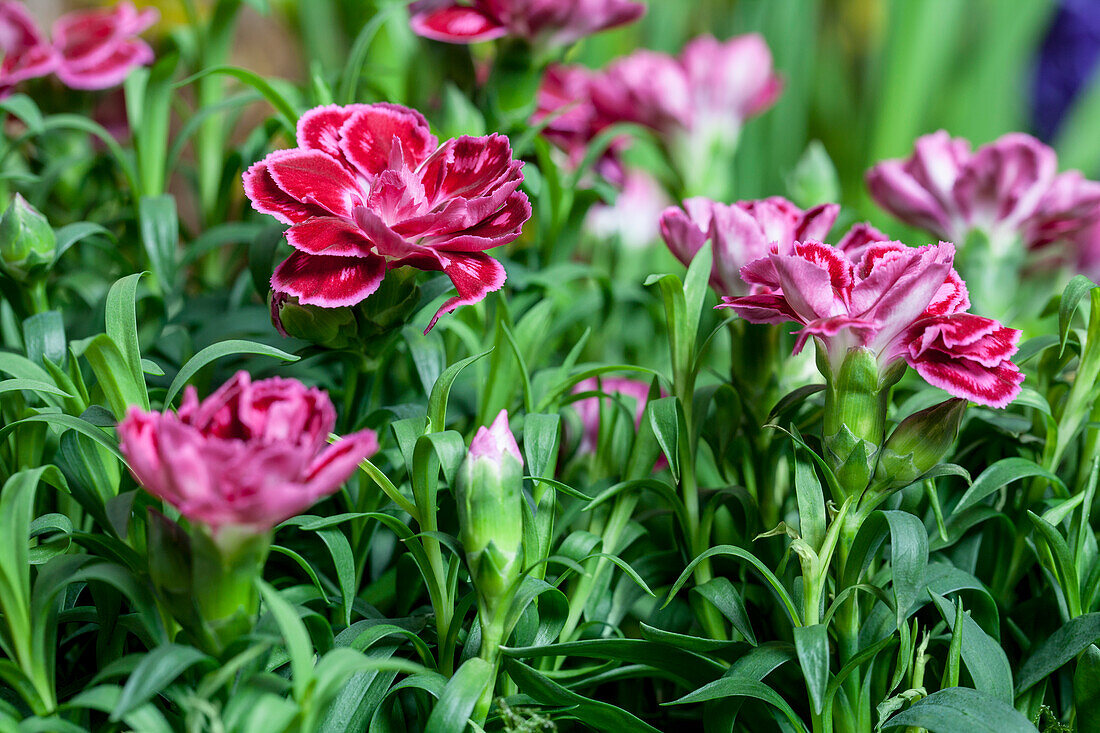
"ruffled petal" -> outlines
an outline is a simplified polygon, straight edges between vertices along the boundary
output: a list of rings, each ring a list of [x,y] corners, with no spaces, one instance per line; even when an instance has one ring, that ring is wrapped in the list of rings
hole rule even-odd
[[[253,209],[261,213],[268,214],[284,224],[293,224],[303,222],[313,217],[328,216],[329,212],[315,204],[301,202],[284,191],[277,185],[270,172],[269,165],[271,161],[279,158],[289,151],[276,151],[249,167],[243,175],[243,186],[246,195],[250,200]]]
[[[489,293],[500,289],[504,284],[506,277],[505,269],[498,261],[483,253],[465,253],[451,257],[442,269],[453,282],[459,294],[446,302],[437,310],[424,333],[429,332],[441,315],[452,312],[460,306],[480,302]]]
[[[339,145],[344,157],[368,177],[374,177],[388,168],[397,148],[400,152],[403,165],[414,168],[437,148],[438,142],[423,116],[413,110],[390,104],[375,104],[360,108],[346,120],[339,132],[340,140]]]
[[[1012,362],[1005,361],[993,368],[989,368],[969,359],[955,358],[943,352],[931,350],[919,361],[909,360],[909,364],[929,383],[946,391],[950,394],[990,407],[1003,408],[1013,401],[1019,393],[1024,376]]]
[[[339,162],[326,154],[319,151],[292,149],[270,155],[266,160],[269,173],[279,189],[303,204],[313,204],[334,215],[349,219],[355,206],[363,204],[363,193],[357,182]]]
[[[375,255],[370,250],[371,244],[356,225],[344,219],[329,216],[313,218],[290,227],[286,232],[286,237],[289,244],[299,250],[308,254],[355,257],[370,257]]]
[[[422,164],[419,173],[430,205],[455,197],[471,198],[483,195],[506,180],[523,179],[520,170],[521,162],[513,160],[508,137],[497,134],[480,137],[463,136],[446,142]]]
[[[360,302],[377,290],[386,272],[386,260],[381,257],[349,257],[305,254],[297,251],[277,267],[271,278],[272,289],[298,296],[299,303],[328,307],[350,306]]]

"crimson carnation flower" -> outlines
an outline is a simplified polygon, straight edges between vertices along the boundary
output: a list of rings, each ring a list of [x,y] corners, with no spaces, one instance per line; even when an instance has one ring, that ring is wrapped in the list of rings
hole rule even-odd
[[[154,56],[152,48],[137,36],[156,22],[159,17],[158,10],[150,8],[139,12],[131,2],[123,2],[111,9],[97,9],[67,13],[54,24],[52,32],[54,44],[59,58],[56,73],[61,82],[73,89],[96,90],[111,88],[123,82],[132,69],[153,62]]]
[[[412,30],[419,35],[439,41],[462,44],[491,40],[506,36],[522,38],[530,42],[553,46],[563,46],[603,30],[633,22],[644,14],[646,6],[633,0],[474,0],[471,4],[451,0],[419,0],[410,6]]]
[[[744,265],[740,275],[748,285],[761,286],[763,293],[725,299],[719,308],[730,307],[749,323],[802,323],[796,353],[812,335],[823,345],[834,373],[851,348],[868,348],[876,354],[881,372],[902,359],[930,383],[958,397],[993,407],[1004,407],[1018,395],[1023,376],[1009,358],[1016,352],[1020,331],[1003,326],[995,320],[967,313],[970,303],[966,286],[953,267],[954,245],[943,242],[922,247],[908,247],[898,242],[876,242],[865,245],[857,262],[839,248],[808,240]]]
[[[377,290],[388,269],[404,266],[446,273],[459,293],[441,306],[428,325],[431,330],[439,316],[480,300],[503,285],[506,277],[503,266],[483,251],[514,241],[532,212],[526,195],[520,191],[522,161],[513,160],[508,138],[497,134],[480,137],[465,136],[439,144],[421,113],[394,104],[320,106],[306,113],[297,123],[297,148],[273,152],[244,173],[244,189],[254,208],[290,225],[285,238],[297,250],[277,267],[270,281],[275,292],[296,296],[299,303],[327,307],[355,306]]]

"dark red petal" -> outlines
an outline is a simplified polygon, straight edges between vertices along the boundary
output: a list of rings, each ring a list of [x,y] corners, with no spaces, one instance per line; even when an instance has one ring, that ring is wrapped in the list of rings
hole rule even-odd
[[[268,169],[277,186],[292,197],[304,203],[314,204],[335,215],[350,219],[353,208],[363,203],[363,193],[358,183],[338,161],[326,154],[319,151],[292,149],[268,157]]]
[[[491,40],[504,36],[508,30],[485,9],[452,3],[442,7],[428,8],[418,11],[415,4],[409,21],[414,32],[421,36],[435,40],[452,43],[469,43]],[[429,7],[436,4],[430,2]]]
[[[243,175],[244,190],[256,211],[270,215],[285,224],[295,224],[317,216],[328,216],[328,212],[316,205],[303,203],[289,195],[278,186],[269,171],[269,163],[287,151],[277,151],[251,166]]]
[[[307,254],[337,256],[360,257],[372,257],[370,243],[355,224],[344,219],[333,217],[317,217],[290,227],[286,232],[287,241],[295,248]]]
[[[405,167],[414,168],[437,148],[438,143],[421,114],[397,105],[379,104],[364,107],[347,119],[340,131],[340,148],[344,156],[365,175],[372,178],[389,167],[395,144],[400,149]]]
[[[297,251],[277,267],[271,279],[271,288],[297,296],[300,303],[328,307],[350,306],[361,302],[378,288],[385,274],[386,262],[382,257],[344,257],[306,254]]]
[[[505,281],[506,273],[503,267],[498,261],[482,252],[461,254],[451,257],[449,262],[442,269],[452,281],[458,291],[458,295],[445,302],[434,315],[425,332],[430,331],[440,316],[453,311],[460,306],[479,302],[489,293],[500,289]]]

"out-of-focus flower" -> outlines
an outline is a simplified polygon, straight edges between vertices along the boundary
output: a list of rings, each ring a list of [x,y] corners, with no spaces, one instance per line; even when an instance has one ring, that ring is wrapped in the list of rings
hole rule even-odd
[[[867,184],[872,197],[882,206],[900,219],[943,238],[963,242],[973,229],[980,229],[993,236],[1016,231],[1033,215],[1056,177],[1057,161],[1054,152],[1036,139],[1020,133],[1010,133],[972,153],[968,141],[950,136],[943,130],[918,138],[912,157],[905,159],[883,161],[867,171]]]
[[[291,379],[272,378],[254,382],[243,370],[201,403],[192,387],[187,388],[179,412],[146,412],[133,406],[118,427],[121,449],[139,483],[152,494],[174,505],[190,522],[208,526],[216,540],[223,530],[261,534],[337,490],[361,461],[378,451],[376,434],[370,430],[359,431],[330,445],[326,441],[335,424],[335,411],[327,394]]]
[[[634,402],[634,427],[639,428],[648,400],[650,386],[647,382],[623,377],[604,377],[599,379],[593,378],[582,380],[573,389],[574,394],[597,391],[610,395],[618,395]],[[580,418],[583,431],[578,449],[579,453],[596,453],[600,429],[601,396],[594,396],[574,401],[572,405]],[[658,464],[664,460],[663,455]]]
[[[57,77],[69,88],[94,90],[110,88],[121,83],[133,68],[150,63],[154,57],[152,49],[137,36],[156,22],[160,14],[154,7],[139,11],[129,2],[121,2],[112,9],[77,11],[66,14],[56,21],[52,29],[53,43],[59,58],[56,70]]]
[[[1074,170],[1058,174],[1055,151],[1034,138],[1020,133],[1010,133],[971,153],[969,142],[940,131],[918,138],[913,154],[908,159],[884,161],[867,171],[867,182],[871,195],[883,207],[903,221],[960,244],[960,269],[974,287],[975,302],[993,309],[1008,308],[1002,283],[1006,277],[1028,278],[1061,266],[1088,272],[1096,244],[1093,240],[1094,224],[1100,220],[1100,183],[1087,180]],[[1030,251],[1038,258],[1025,263],[1025,254]]]
[[[557,109],[573,98],[581,111],[573,121],[588,120],[589,126],[574,126],[568,139],[570,150],[588,139],[575,133],[579,129],[591,135],[616,122],[631,122],[650,128],[664,139],[689,190],[710,191],[723,184],[725,163],[736,147],[743,121],[771,107],[783,86],[773,70],[771,54],[761,35],[747,34],[721,42],[707,35],[692,40],[678,57],[645,49],[617,59],[601,72],[575,72],[578,80],[586,74],[583,87],[579,82],[571,89],[562,85],[556,95],[553,86],[560,78],[551,80],[541,110]]]
[[[875,356],[878,374],[885,374],[898,360],[904,360],[928,382],[962,398],[993,407],[1005,407],[1019,392],[1023,376],[1010,360],[1021,332],[1005,327],[993,320],[967,313],[970,304],[966,287],[952,266],[954,247],[948,243],[913,248],[894,241],[869,244],[858,261],[854,262],[840,249],[813,241],[795,244],[790,253],[772,253],[747,265],[740,271],[746,283],[765,287],[771,292],[726,299],[721,307],[733,308],[740,316],[753,323],[801,322],[796,353],[812,335],[825,347],[831,372],[838,373],[851,351],[864,350]]]
[[[491,40],[507,36],[521,38],[536,45],[563,46],[603,30],[633,22],[644,14],[646,6],[633,0],[475,0],[465,3],[454,0],[420,0],[410,6],[410,24],[417,34],[434,40],[462,44]]]
[[[457,137],[440,145],[422,115],[408,108],[382,103],[370,105],[326,106],[308,111],[297,123],[297,148],[273,152],[244,173],[244,188],[255,209],[290,225],[285,237],[297,251],[275,269],[271,282],[273,290],[295,296],[300,304],[333,307],[356,305],[377,290],[388,269],[408,265],[419,269],[445,272],[459,293],[442,305],[432,319],[429,330],[441,315],[481,299],[504,284],[504,267],[483,251],[515,240],[532,212],[527,197],[520,189],[522,162],[513,159],[507,136]]]
[[[575,168],[580,165],[594,137],[615,122],[601,116],[592,101],[591,89],[596,73],[583,67],[556,65],[548,68],[544,75],[536,97],[537,107],[531,119],[531,125],[543,125],[542,135],[566,153],[569,164]],[[630,141],[619,135],[604,151],[595,165],[597,173],[618,186],[624,183],[625,173],[618,156]]]
[[[15,85],[23,81],[44,76],[54,71],[58,60],[57,55],[27,10],[23,3],[17,0],[0,0],[0,98],[6,97]]]
[[[652,176],[642,171],[632,170],[626,173],[622,187],[613,204],[598,204],[589,209],[586,220],[586,228],[595,236],[604,240],[616,239],[626,248],[636,250],[644,248],[656,239],[661,213],[670,202],[664,190]]]
[[[1038,55],[1032,91],[1032,116],[1040,137],[1047,141],[1054,137],[1065,114],[1091,78],[1100,59],[1100,6],[1093,0],[1061,0]]]
[[[682,208],[670,207],[661,214],[660,227],[662,236],[672,252],[683,263],[688,266],[700,248],[709,240],[712,244],[713,263],[710,284],[715,291],[724,296],[748,295],[749,289],[739,275],[743,266],[772,252],[789,251],[795,242],[824,239],[832,227],[840,210],[837,204],[825,204],[804,211],[782,197],[743,201],[728,205],[700,197],[684,200]]]

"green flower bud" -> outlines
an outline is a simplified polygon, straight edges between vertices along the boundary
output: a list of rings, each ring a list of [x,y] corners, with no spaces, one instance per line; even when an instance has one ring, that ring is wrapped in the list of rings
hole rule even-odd
[[[884,490],[900,488],[911,484],[937,465],[954,445],[968,402],[963,399],[953,398],[909,416],[894,429],[882,451],[875,476],[876,485]]]
[[[45,217],[33,207],[20,195],[16,194],[0,221],[0,269],[17,282],[24,282],[43,273],[53,261],[56,249],[56,236]]]
[[[487,609],[493,611],[519,575],[523,563],[522,458],[515,440],[509,428],[507,411],[503,410],[489,428],[481,427],[471,444],[467,457],[460,469],[456,487],[456,495],[460,532],[472,580]]]
[[[358,329],[353,309],[348,307],[329,308],[300,304],[297,298],[283,293],[273,292],[270,297],[270,304],[273,322],[281,334],[307,340],[326,348],[335,349],[348,348],[356,342]]]

